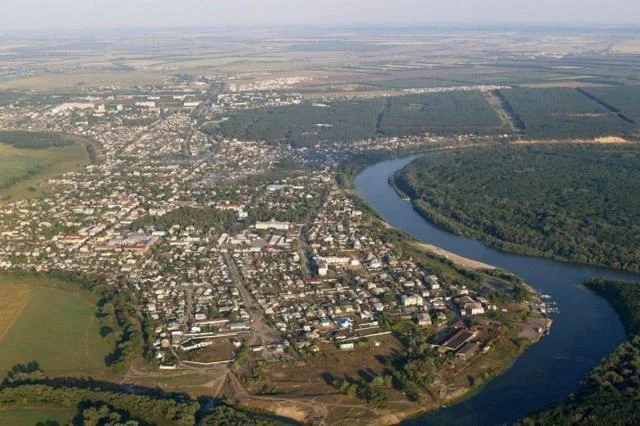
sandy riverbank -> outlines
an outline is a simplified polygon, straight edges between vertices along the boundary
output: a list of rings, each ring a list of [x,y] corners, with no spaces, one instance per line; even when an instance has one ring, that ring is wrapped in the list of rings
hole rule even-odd
[[[413,244],[419,248],[434,254],[448,259],[456,265],[466,269],[479,270],[493,270],[497,268],[495,266],[461,256],[430,244],[417,242]]]

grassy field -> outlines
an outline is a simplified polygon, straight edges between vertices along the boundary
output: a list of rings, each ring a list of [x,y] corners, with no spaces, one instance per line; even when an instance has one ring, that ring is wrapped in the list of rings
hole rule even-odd
[[[39,362],[41,367],[48,375],[84,374],[105,370],[104,358],[110,352],[110,345],[99,335],[99,324],[95,317],[96,307],[91,295],[82,291],[74,285],[51,279],[17,277],[12,275],[0,275],[0,348],[0,378],[14,365],[34,360]]]
[[[45,407],[22,407],[5,409],[0,407],[0,426],[32,426],[41,422],[52,421],[62,424],[69,424],[76,412],[75,408],[61,407],[53,407],[49,408]]]
[[[60,174],[80,168],[90,163],[90,159],[85,144],[79,141],[70,145],[45,149],[30,149],[18,148],[0,142],[0,200],[4,199],[8,200],[26,198],[40,195],[43,191],[41,183]]]
[[[160,82],[167,78],[166,74],[155,72],[131,71],[116,71],[112,72],[99,72],[89,73],[85,72],[50,74],[43,74],[7,80],[0,82],[0,90],[8,90],[13,89],[43,91],[50,91],[64,89],[82,89],[113,85],[117,85],[123,87],[129,87]]]

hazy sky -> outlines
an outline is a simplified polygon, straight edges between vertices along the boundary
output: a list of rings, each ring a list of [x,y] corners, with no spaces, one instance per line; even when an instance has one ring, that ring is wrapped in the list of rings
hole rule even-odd
[[[0,30],[100,28],[129,27],[204,26],[248,24],[310,24],[333,25],[381,23],[396,24],[461,23],[611,23],[640,24],[640,0],[0,0],[2,11],[0,15]]]

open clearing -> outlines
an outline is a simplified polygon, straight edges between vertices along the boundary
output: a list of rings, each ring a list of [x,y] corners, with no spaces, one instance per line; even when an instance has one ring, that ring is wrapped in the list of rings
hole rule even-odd
[[[15,199],[26,198],[39,195],[43,190],[38,187],[42,182],[59,175],[80,168],[90,163],[90,158],[84,143],[78,142],[70,145],[45,149],[33,149],[17,148],[0,142],[0,199]]]
[[[53,279],[16,277],[12,275],[0,275],[0,309],[3,313],[1,317],[0,330],[5,333],[0,335],[0,377],[4,376],[13,365],[37,360],[46,374],[53,375],[97,372],[105,369],[104,359],[110,350],[110,345],[100,336],[98,320],[95,318],[96,306],[90,295],[70,284]]]

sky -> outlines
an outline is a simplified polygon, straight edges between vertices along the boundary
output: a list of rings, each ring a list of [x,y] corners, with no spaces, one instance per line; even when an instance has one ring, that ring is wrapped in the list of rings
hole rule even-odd
[[[487,24],[516,23],[539,24],[580,24],[591,23],[614,24],[640,24],[640,0],[0,0],[2,11],[0,15],[0,31],[60,29],[179,27],[207,27],[249,25],[312,25],[337,26],[378,24],[397,25],[443,24]]]

